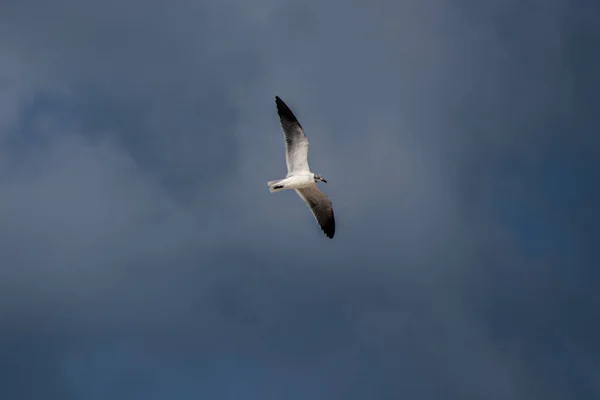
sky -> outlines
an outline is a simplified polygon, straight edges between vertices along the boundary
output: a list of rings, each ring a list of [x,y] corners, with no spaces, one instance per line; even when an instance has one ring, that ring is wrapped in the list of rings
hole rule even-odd
[[[338,0],[176,1],[3,1],[0,10],[0,397],[4,399],[376,399],[596,399],[600,397],[600,217],[598,107],[600,103],[600,6],[591,0],[461,1],[374,0],[349,3]],[[301,200],[292,192],[269,193],[266,181],[285,177],[284,144],[274,102],[277,94],[292,108],[308,135],[310,168],[329,180],[322,188],[334,204],[337,231],[333,241],[326,238]]]

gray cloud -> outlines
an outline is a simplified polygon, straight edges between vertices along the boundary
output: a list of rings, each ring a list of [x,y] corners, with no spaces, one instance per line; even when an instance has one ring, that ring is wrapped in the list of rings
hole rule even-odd
[[[599,143],[594,133],[595,60],[590,53],[599,37],[591,8],[585,14],[567,1],[476,3],[370,2],[350,8],[334,1],[296,5],[277,2],[173,3],[169,6],[132,1],[107,3],[57,1],[7,4],[0,18],[0,141],[0,279],[1,385],[8,398],[314,398],[572,398],[592,398],[599,395],[597,261],[597,192],[590,183],[599,177],[594,163]],[[311,167],[329,179],[326,189],[335,206],[339,230],[334,241],[325,241],[310,214],[293,193],[268,194],[265,182],[284,175],[283,144],[272,99],[278,93],[296,111],[311,141]]]

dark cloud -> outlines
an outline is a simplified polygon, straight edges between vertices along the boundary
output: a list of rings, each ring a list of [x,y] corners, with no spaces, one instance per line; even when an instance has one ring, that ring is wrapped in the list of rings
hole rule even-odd
[[[598,181],[596,125],[598,8],[590,2],[578,6],[567,1],[423,3],[378,1],[350,6],[333,1],[292,4],[270,1],[194,3],[60,1],[51,4],[36,1],[6,4],[0,17],[0,248],[0,387],[7,398],[316,398],[580,398],[593,398],[600,394],[598,264]],[[265,181],[284,176],[283,143],[272,99],[279,94],[295,111],[309,135],[311,167],[331,182],[324,188],[335,205],[338,229],[334,241],[325,240],[308,211],[294,193],[268,194]]]

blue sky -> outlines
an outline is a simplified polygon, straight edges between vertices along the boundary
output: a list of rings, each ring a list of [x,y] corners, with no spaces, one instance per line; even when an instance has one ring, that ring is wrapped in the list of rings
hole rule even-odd
[[[10,399],[306,399],[439,399],[591,399],[600,397],[599,210],[598,125],[600,10],[594,2],[557,0],[462,2],[377,1],[349,4],[338,1],[176,2],[33,1],[3,4],[0,14],[0,354],[0,397]],[[293,192],[269,193],[265,182],[285,176],[283,141],[273,99],[279,94],[296,113],[310,140],[310,166],[330,182],[323,188],[335,207],[337,231],[334,240],[325,238],[307,208]]]

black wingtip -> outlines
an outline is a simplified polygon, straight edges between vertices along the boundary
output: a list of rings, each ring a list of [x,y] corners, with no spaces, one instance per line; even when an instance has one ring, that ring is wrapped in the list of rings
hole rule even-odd
[[[297,123],[299,126],[299,123],[296,117],[289,107],[279,96],[275,96],[275,100],[278,114],[282,122],[293,123]]]
[[[335,218],[333,214],[332,215],[331,219],[321,226],[323,231],[325,234],[329,239],[333,239],[335,235]]]
[[[276,94],[275,98],[275,102],[278,110],[283,107],[287,107],[287,106],[283,100],[278,96]]]

